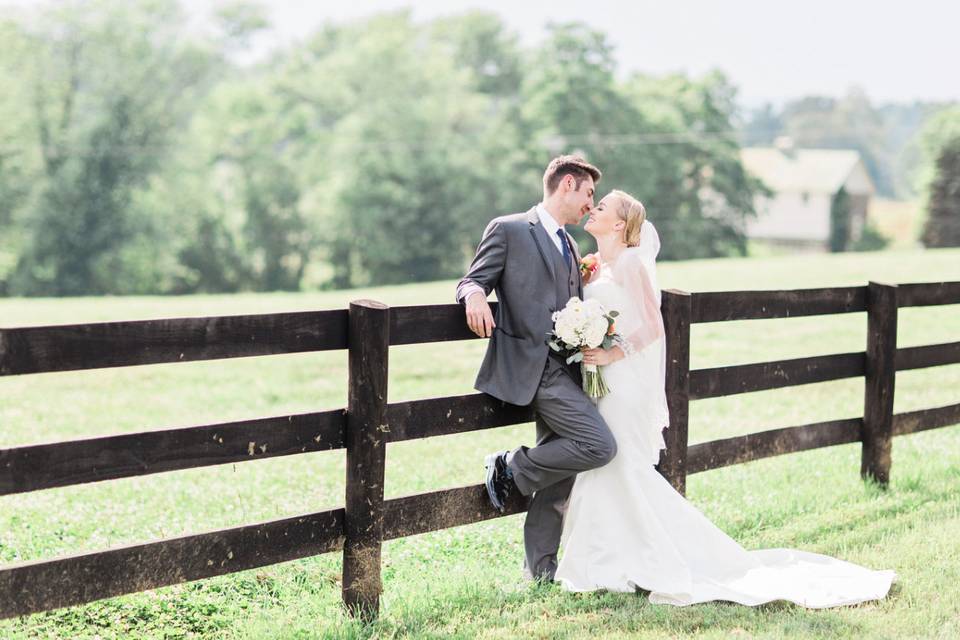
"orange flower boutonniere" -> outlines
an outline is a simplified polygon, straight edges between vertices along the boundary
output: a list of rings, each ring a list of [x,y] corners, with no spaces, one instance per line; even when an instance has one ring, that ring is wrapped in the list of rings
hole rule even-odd
[[[586,276],[587,274],[594,273],[599,267],[599,259],[593,254],[589,254],[580,259],[580,268],[582,275]]]

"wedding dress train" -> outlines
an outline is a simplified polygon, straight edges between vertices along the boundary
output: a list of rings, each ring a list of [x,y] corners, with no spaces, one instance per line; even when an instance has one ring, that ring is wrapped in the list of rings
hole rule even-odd
[[[599,298],[606,308],[621,311],[616,323],[627,357],[601,369],[610,391],[597,405],[618,443],[618,455],[606,466],[579,474],[571,494],[564,524],[557,580],[566,590],[648,591],[651,603],[683,605],[719,600],[755,605],[777,600],[788,600],[811,609],[847,605],[885,597],[895,576],[894,571],[875,571],[824,555],[789,549],[746,550],[703,516],[655,470],[668,418],[663,388],[664,347],[654,260],[660,244],[655,231],[647,221],[642,230],[640,247],[626,249],[613,265],[603,265],[598,277],[585,288],[585,297]]]

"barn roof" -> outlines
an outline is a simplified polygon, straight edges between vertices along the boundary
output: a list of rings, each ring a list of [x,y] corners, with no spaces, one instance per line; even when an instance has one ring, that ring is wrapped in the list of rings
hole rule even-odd
[[[862,163],[859,152],[854,150],[836,149],[782,149],[773,147],[748,147],[741,149],[741,159],[747,171],[759,178],[769,187],[776,192],[801,192],[834,194],[843,186]]]

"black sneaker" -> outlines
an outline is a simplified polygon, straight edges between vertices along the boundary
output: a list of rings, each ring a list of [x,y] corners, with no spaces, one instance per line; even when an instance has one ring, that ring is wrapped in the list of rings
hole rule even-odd
[[[491,503],[499,512],[503,513],[505,509],[505,502],[509,496],[517,487],[506,461],[507,457],[507,451],[487,455],[485,459],[486,475],[486,489]]]

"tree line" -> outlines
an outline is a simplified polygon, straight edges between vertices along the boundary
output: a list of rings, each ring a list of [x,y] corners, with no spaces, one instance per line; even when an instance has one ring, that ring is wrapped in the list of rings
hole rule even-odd
[[[921,194],[923,186],[919,180],[918,167],[922,165],[923,153],[920,143],[920,133],[931,117],[951,106],[947,103],[921,102],[874,104],[863,90],[854,85],[841,97],[808,96],[789,101],[779,107],[767,104],[749,111],[743,121],[741,141],[745,146],[767,146],[780,136],[789,136],[798,147],[819,148],[853,149],[859,152],[879,195],[886,198],[911,199]]]
[[[960,106],[949,103],[919,102],[877,105],[872,103],[861,89],[854,87],[840,98],[810,96],[790,101],[778,108],[768,104],[751,111],[742,124],[741,141],[746,145],[770,145],[779,135],[789,136],[798,147],[854,149],[859,152],[880,197],[919,200],[923,216],[920,240],[927,247],[960,247]],[[859,246],[881,247],[886,241],[868,226]],[[844,250],[846,242],[841,239],[831,250]],[[832,223],[843,223],[845,216],[831,215]],[[844,193],[833,205],[843,207]],[[832,237],[840,239],[847,237],[844,230]]]
[[[550,156],[578,150],[605,170],[599,192],[616,187],[640,196],[664,237],[663,259],[745,255],[743,227],[763,186],[746,174],[738,158],[736,88],[721,74],[655,76],[618,73],[611,45],[603,34],[581,23],[553,24],[539,44],[525,47],[496,15],[477,11],[421,23],[402,10],[342,24],[330,24],[252,64],[238,64],[258,32],[269,26],[262,8],[248,2],[221,6],[211,29],[196,29],[177,0],[95,0],[52,5],[0,19],[0,82],[5,94],[0,104],[0,295],[86,295],[296,290],[435,280],[460,275],[490,217],[527,208],[539,198],[540,175]]]

